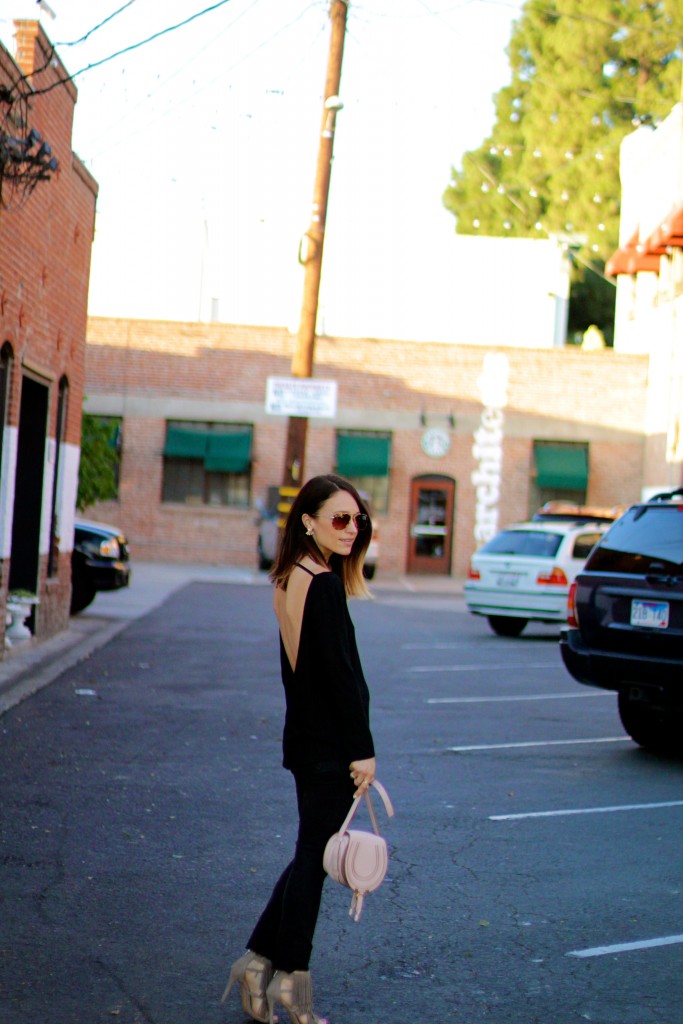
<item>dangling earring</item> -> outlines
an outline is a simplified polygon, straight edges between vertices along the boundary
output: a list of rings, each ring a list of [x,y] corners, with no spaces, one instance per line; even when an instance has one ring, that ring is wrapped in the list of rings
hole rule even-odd
[[[306,536],[310,537],[314,535],[314,531],[310,528],[306,531]]]

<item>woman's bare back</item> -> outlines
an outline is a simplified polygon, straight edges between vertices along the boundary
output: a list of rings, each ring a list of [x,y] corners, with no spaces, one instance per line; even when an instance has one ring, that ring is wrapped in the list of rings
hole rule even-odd
[[[296,669],[303,617],[306,599],[313,575],[329,571],[316,564],[312,559],[307,557],[302,560],[301,566],[294,567],[287,581],[287,590],[276,586],[274,594],[274,608],[286,654],[293,673]]]

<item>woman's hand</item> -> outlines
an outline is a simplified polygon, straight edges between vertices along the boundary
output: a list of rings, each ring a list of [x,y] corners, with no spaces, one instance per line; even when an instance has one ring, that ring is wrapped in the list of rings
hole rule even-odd
[[[375,778],[376,770],[376,762],[374,757],[368,759],[353,761],[350,765],[350,775],[357,787],[354,795],[354,799],[363,795],[368,789]]]

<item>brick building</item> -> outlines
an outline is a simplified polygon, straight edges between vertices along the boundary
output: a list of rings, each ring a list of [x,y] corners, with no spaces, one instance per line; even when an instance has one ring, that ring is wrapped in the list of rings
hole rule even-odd
[[[310,420],[305,476],[337,470],[371,495],[380,537],[379,576],[407,572],[465,575],[472,550],[500,526],[525,517],[547,499],[561,497],[609,506],[639,499],[645,471],[648,357],[611,350],[511,348],[321,336],[316,343],[316,379],[337,381],[338,393],[336,416]],[[282,479],[287,419],[265,411],[266,379],[289,376],[295,338],[284,329],[228,325],[91,318],[88,322],[86,412],[118,421],[122,439],[118,500],[96,506],[95,518],[116,523],[128,534],[134,558],[256,566],[255,502]]]
[[[2,463],[0,477],[0,591],[4,609],[9,592],[28,591],[38,596],[29,624],[34,635],[46,637],[68,626],[71,580],[70,561],[77,480],[83,389],[87,298],[97,185],[70,147],[77,92],[38,21],[15,21],[16,57],[0,45],[0,128],[5,162],[8,145],[23,145],[33,130],[42,138],[31,145],[34,153],[41,141],[49,145],[59,167],[28,194],[12,176],[8,162],[2,163],[0,221],[0,417]],[[4,634],[5,614],[0,617]]]

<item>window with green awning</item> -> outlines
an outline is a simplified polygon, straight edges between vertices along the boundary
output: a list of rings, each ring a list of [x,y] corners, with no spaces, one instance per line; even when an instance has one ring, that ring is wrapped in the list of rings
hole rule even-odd
[[[534,456],[536,468],[536,483],[539,488],[572,491],[585,491],[588,483],[588,446],[581,444],[545,444],[536,443],[534,447]]]
[[[251,430],[245,430],[241,432],[227,433],[214,433],[209,435],[206,453],[204,457],[204,463],[206,470],[210,472],[243,473],[247,471],[251,461],[252,435]]]
[[[163,456],[162,501],[168,503],[248,508],[250,504],[253,426],[249,424],[206,421],[177,421],[167,421]]]
[[[165,457],[174,458],[204,459],[207,449],[208,439],[211,435],[208,431],[204,430],[174,427],[168,426],[167,431],[166,441],[163,453]]]
[[[341,433],[337,434],[337,469],[340,475],[348,477],[387,477],[389,473],[391,442],[391,436],[387,434],[374,434],[355,432]]]

